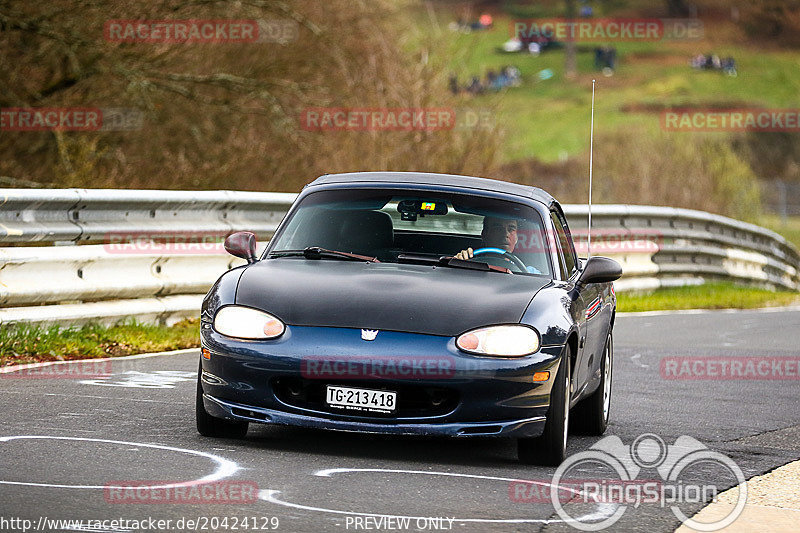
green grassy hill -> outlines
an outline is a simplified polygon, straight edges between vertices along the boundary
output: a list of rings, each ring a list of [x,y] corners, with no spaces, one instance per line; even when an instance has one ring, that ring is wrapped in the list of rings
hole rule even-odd
[[[665,131],[661,124],[662,111],[672,108],[730,108],[797,109],[800,81],[800,51],[779,40],[747,33],[727,2],[699,1],[703,36],[696,40],[651,42],[578,43],[578,76],[571,80],[564,77],[565,53],[563,47],[534,56],[527,53],[503,53],[500,46],[512,36],[512,24],[524,3],[507,2],[483,6],[494,15],[493,28],[464,34],[448,28],[448,23],[464,15],[464,10],[445,3],[432,15],[430,10],[418,16],[419,26],[442,39],[438,53],[463,87],[473,75],[485,80],[486,72],[514,64],[522,73],[522,86],[476,95],[461,93],[462,106],[491,110],[503,136],[498,157],[503,178],[546,187],[563,201],[582,202],[586,195],[585,178],[588,168],[590,104],[592,79],[597,79],[595,119],[595,171],[598,178],[598,202],[643,203],[703,209],[763,224],[781,233],[800,246],[796,228],[800,221],[790,219],[789,225],[762,214],[758,179],[800,181],[800,144],[797,133],[745,132],[720,132],[706,133]],[[664,18],[664,3],[631,1],[591,3],[606,8],[599,16]],[[713,54],[736,59],[737,75],[732,77],[722,72],[691,69],[690,59],[697,54]],[[617,69],[610,78],[594,69],[594,46],[608,44],[617,48]],[[558,17],[563,2],[529,2],[523,5],[531,17]],[[550,79],[540,79],[539,72],[552,70]],[[476,16],[482,11],[475,7],[470,13]]]
[[[523,86],[467,99],[472,105],[496,107],[496,120],[506,128],[509,138],[502,151],[503,160],[508,161],[535,157],[547,163],[586,152],[589,143],[588,128],[591,80],[597,79],[596,119],[598,132],[636,127],[654,133],[660,130],[659,112],[666,107],[725,107],[796,108],[800,86],[800,53],[781,49],[768,44],[741,43],[741,36],[729,22],[705,22],[705,39],[695,41],[649,42],[628,42],[612,43],[618,51],[618,67],[613,77],[605,77],[594,69],[593,44],[587,43],[578,45],[578,78],[572,81],[564,80],[564,49],[558,49],[535,56],[519,53],[501,53],[497,50],[510,38],[512,17],[497,14],[492,29],[466,34],[452,31],[446,40],[451,70],[463,81],[474,74],[483,77],[489,69],[498,70],[504,65],[513,64],[523,73]],[[689,66],[690,57],[699,53],[714,53],[722,57],[732,56],[737,62],[738,77],[731,77],[717,71],[697,71]],[[551,79],[539,82],[537,73],[549,68],[555,73]]]

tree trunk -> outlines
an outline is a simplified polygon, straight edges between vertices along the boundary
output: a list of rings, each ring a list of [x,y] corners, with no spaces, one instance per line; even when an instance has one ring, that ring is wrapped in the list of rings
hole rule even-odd
[[[685,0],[666,0],[668,15],[672,17],[688,17],[690,14],[690,9]]]
[[[577,77],[577,71],[576,44],[574,39],[568,39],[565,48],[565,76],[571,79]],[[566,9],[565,16],[568,20],[576,20],[576,11],[575,0],[565,0],[565,5]]]

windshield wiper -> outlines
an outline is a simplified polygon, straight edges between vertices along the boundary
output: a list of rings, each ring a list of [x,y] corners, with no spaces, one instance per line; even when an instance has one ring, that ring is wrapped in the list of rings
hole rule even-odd
[[[331,250],[313,246],[300,250],[284,250],[274,251],[269,254],[270,258],[297,256],[303,256],[307,259],[336,258],[346,259],[356,261],[380,262],[377,258],[363,255],[339,251],[335,250]]]
[[[485,262],[458,259],[452,256],[442,256],[434,257],[429,255],[417,254],[400,254],[397,259],[399,263],[418,263],[445,266],[455,268],[459,268],[482,271],[493,271],[505,273],[511,273],[508,269],[491,265]]]
[[[398,263],[416,263],[438,265],[442,265],[446,266],[447,262],[450,258],[449,256],[442,256],[425,254],[405,253],[400,253],[397,258]]]

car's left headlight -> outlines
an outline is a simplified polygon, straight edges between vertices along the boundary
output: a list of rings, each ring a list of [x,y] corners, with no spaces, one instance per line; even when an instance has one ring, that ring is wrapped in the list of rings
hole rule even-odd
[[[532,354],[539,350],[540,344],[539,336],[536,330],[530,327],[522,325],[500,325],[474,329],[459,336],[456,341],[457,347],[463,351],[474,354],[504,357],[520,357]]]
[[[269,339],[276,338],[283,334],[286,328],[282,321],[266,312],[243,306],[230,305],[223,307],[217,311],[214,320],[214,329],[218,332],[227,336],[245,339]]]

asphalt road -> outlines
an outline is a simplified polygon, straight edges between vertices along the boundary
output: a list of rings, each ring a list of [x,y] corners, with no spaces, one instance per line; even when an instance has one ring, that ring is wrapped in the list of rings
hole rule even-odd
[[[174,355],[116,360],[105,366],[75,369],[70,365],[18,374],[0,374],[0,530],[76,531],[79,525],[53,524],[50,520],[138,520],[139,524],[89,522],[90,531],[276,531],[301,532],[365,530],[454,531],[576,531],[555,512],[553,504],[515,495],[511,479],[550,482],[556,469],[518,465],[511,440],[390,437],[253,425],[245,441],[200,438],[194,428],[194,397],[198,352]],[[627,446],[644,433],[658,434],[668,446],[687,435],[732,459],[748,478],[800,458],[800,378],[774,379],[700,380],[664,379],[661,360],[668,357],[797,358],[800,353],[800,311],[619,316],[615,332],[615,366],[611,423],[607,435],[616,435]],[[155,491],[122,493],[107,489],[133,480],[152,485],[191,482],[210,476],[226,480],[228,490],[242,489],[254,498],[225,503],[143,503],[164,496]],[[668,506],[645,502],[638,507],[628,506],[612,531],[673,531],[680,523]],[[711,464],[685,471],[684,480],[729,487],[736,481]],[[564,507],[570,515],[601,520],[619,507],[613,504],[571,502]],[[600,440],[594,437],[571,436],[568,454],[584,451]],[[605,479],[608,467],[585,465],[576,478]],[[680,510],[690,515],[701,505],[683,503]],[[237,492],[222,492],[212,498],[237,499]],[[639,478],[657,479],[659,473],[645,469]],[[408,517],[408,522],[387,518],[380,515]]]

